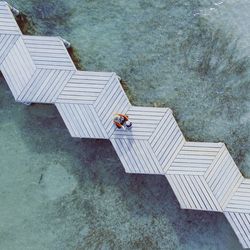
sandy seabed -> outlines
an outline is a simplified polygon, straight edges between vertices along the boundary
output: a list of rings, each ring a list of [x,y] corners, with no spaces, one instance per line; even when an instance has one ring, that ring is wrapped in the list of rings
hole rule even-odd
[[[241,249],[238,239],[222,214],[181,210],[177,201],[166,179],[161,176],[131,175],[125,174],[122,166],[109,141],[99,140],[83,140],[71,138],[62,120],[55,107],[50,105],[32,105],[28,107],[14,102],[13,98],[3,78],[1,78],[0,87],[0,250],[94,249]],[[35,34],[46,35],[60,35],[71,42],[76,49],[86,70],[107,71],[114,71],[125,80],[130,90],[133,104],[146,106],[153,105],[171,107],[184,134],[189,140],[204,141],[225,142],[238,165],[245,176],[250,176],[250,134],[250,106],[249,99],[250,73],[249,68],[250,14],[250,5],[248,1],[226,1],[222,3],[209,1],[166,1],[162,0],[150,1],[137,0],[133,1],[69,1],[63,0],[47,1],[35,0],[31,1],[17,0],[10,3],[26,13],[34,24]]]

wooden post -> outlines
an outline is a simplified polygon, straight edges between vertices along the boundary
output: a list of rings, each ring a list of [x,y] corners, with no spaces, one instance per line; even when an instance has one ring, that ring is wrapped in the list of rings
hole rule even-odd
[[[61,39],[67,49],[71,47],[70,41],[69,43],[67,40],[66,40],[62,38]]]
[[[16,16],[20,15],[20,11],[14,7],[10,5],[9,4],[10,9],[12,12],[14,16]]]
[[[33,103],[29,102],[23,102],[21,103],[27,106],[29,106]]]

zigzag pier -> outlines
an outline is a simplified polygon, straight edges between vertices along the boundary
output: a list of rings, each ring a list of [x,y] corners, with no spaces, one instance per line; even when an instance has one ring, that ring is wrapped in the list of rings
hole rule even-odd
[[[110,140],[127,173],[150,174],[156,174],[165,175],[171,186],[179,202],[181,208],[199,210],[220,212],[224,214],[231,225],[243,247],[250,248],[250,179],[244,178],[223,143],[190,142],[186,141],[170,109],[166,108],[144,107],[133,106],[130,102],[123,89],[116,74],[111,72],[98,72],[78,71],[71,59],[65,47],[63,40],[59,37],[29,36],[23,35],[18,26],[8,3],[0,1],[0,69],[16,101],[22,103],[46,103],[55,104],[72,137],[108,139]],[[123,113],[128,115],[133,123],[133,128],[129,131],[120,131],[113,123],[113,113]],[[17,14],[17,10],[11,9]]]

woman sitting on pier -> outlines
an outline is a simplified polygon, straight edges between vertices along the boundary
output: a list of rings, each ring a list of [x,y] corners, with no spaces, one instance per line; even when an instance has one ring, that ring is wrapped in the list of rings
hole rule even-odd
[[[121,129],[122,127],[125,131],[125,129],[130,129],[132,127],[132,123],[128,118],[128,116],[121,114],[115,114],[114,121],[113,119],[115,126],[116,124],[117,128]]]

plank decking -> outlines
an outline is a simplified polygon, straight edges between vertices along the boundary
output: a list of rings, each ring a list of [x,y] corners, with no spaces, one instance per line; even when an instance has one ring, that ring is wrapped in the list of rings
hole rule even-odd
[[[24,103],[52,103],[56,106],[72,137],[106,139],[110,140],[127,173],[154,174],[165,175],[171,186],[180,204],[181,208],[221,212],[225,215],[244,248],[250,248],[250,180],[243,177],[223,143],[187,142],[184,137],[170,109],[166,108],[142,107],[132,106],[123,89],[116,74],[112,72],[97,72],[77,71],[60,37],[26,36],[22,34],[6,2],[0,1],[0,69],[16,101]],[[115,113],[123,113],[128,115],[133,124],[132,130],[119,130],[113,123],[113,117]]]

